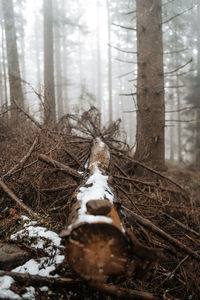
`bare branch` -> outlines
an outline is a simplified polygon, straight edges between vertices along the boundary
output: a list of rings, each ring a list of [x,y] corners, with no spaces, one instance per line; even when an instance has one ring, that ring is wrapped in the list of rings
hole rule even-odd
[[[177,67],[175,70],[167,72],[165,72],[165,76],[166,75],[177,72],[179,70],[183,68],[187,65],[191,63],[193,61],[192,57],[191,59],[181,66]]]
[[[13,101],[18,109],[22,111],[36,126],[41,129],[43,129],[42,125],[37,121],[29,114],[21,107],[19,105],[16,100],[13,100]]]
[[[131,30],[136,31],[136,28],[125,26],[114,23],[111,24],[118,27],[119,27],[123,29]]]
[[[117,77],[117,78],[121,78],[129,75],[133,73],[134,71],[133,69],[133,71],[123,74]]]
[[[187,107],[176,110],[166,111],[164,112],[167,113],[180,112],[188,110],[197,109],[199,109],[200,107],[200,106],[195,106],[191,107]]]
[[[108,44],[108,46],[121,52],[131,54],[136,54],[138,53],[134,51],[124,50],[119,48],[115,46],[113,46],[110,44]]]
[[[23,201],[16,196],[1,179],[0,180],[0,186],[5,193],[8,194],[9,197],[13,200],[14,200],[17,205],[24,210],[31,216],[36,217],[34,218],[38,218],[38,216],[33,210],[23,203]]]
[[[129,220],[130,224],[133,217],[133,222],[135,222],[135,220],[141,224],[143,226],[147,228],[159,236],[166,240],[174,246],[179,250],[189,255],[194,259],[198,261],[200,261],[200,255],[196,252],[191,249],[175,238],[158,227],[149,220],[139,215],[127,208],[123,206],[120,206],[120,212]]]
[[[43,154],[40,154],[38,158],[40,160],[50,165],[55,168],[57,168],[61,171],[70,175],[77,178],[81,178],[83,176],[81,175],[77,172],[77,171],[73,169],[68,166],[61,163]]]
[[[120,62],[133,64],[137,64],[137,62],[130,61],[119,59],[121,58],[115,58],[115,60]]]
[[[133,11],[132,11],[121,13],[123,15],[128,15],[136,13],[136,10],[135,10]]]
[[[178,86],[165,86],[165,89],[170,88],[179,88],[186,87],[184,85],[180,85]]]
[[[170,120],[165,120],[165,122],[178,122],[185,123],[196,122],[196,119],[186,120],[180,120],[168,119]]]
[[[163,52],[163,55],[168,55],[175,54],[189,50],[189,48],[183,48],[183,49],[171,51],[165,52]]]
[[[165,24],[171,21],[177,17],[178,17],[191,10],[195,7],[195,5],[186,10],[170,18],[162,23],[163,24]]]
[[[121,96],[133,96],[137,94],[138,93],[131,93],[127,94],[118,94]]]
[[[4,178],[10,176],[17,168],[22,166],[27,160],[30,156],[34,149],[38,141],[38,140],[37,136],[36,138],[31,146],[29,150],[23,158],[12,168],[5,174],[1,177]]]

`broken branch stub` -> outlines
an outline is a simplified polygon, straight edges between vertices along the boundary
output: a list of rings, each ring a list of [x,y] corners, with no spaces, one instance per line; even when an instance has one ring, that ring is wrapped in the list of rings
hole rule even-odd
[[[100,138],[96,138],[93,143],[90,158],[86,169],[89,174],[82,184],[75,193],[72,200],[70,213],[68,219],[67,229],[62,231],[60,236],[66,238],[66,257],[67,261],[73,270],[83,278],[87,280],[95,280],[104,281],[111,275],[125,274],[129,260],[129,248],[128,241],[123,232],[124,231],[122,226],[116,209],[114,205],[114,195],[109,184],[109,177],[107,174],[110,162],[110,154],[108,146],[103,143]]]

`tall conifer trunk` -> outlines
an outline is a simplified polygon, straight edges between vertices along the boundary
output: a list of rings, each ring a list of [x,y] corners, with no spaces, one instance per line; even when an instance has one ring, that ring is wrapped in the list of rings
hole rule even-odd
[[[164,145],[165,109],[164,108],[164,87],[163,64],[163,50],[162,29],[161,0],[136,0],[137,10],[137,48],[138,70],[137,93],[137,103],[138,107],[137,120],[136,149],[135,158],[143,161],[154,168],[160,170],[164,169],[164,158],[165,154]]]
[[[16,109],[15,110],[16,107],[13,101],[14,99],[18,102],[21,107],[24,107],[24,98],[22,90],[19,65],[19,60],[17,47],[16,34],[15,21],[14,16],[13,1],[11,0],[3,0],[2,2],[3,6],[4,24],[5,28],[6,44],[7,57],[10,92],[10,96],[11,108],[11,118],[12,122],[16,123],[19,121],[18,117],[18,113]]]
[[[52,0],[44,0],[44,88],[45,94],[44,92],[45,102],[45,111],[44,115],[45,119],[45,123],[54,123],[56,120],[55,94],[54,77],[54,64],[53,37],[53,19]]]

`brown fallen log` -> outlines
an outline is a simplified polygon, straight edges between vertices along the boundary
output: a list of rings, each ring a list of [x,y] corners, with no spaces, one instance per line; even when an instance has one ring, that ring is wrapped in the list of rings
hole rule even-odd
[[[71,210],[68,219],[67,228],[61,232],[60,236],[66,238],[66,257],[67,261],[73,270],[84,279],[89,280],[97,280],[102,282],[106,280],[109,275],[125,274],[129,264],[129,243],[124,233],[124,230],[114,204],[115,198],[112,189],[109,184],[109,177],[107,174],[110,162],[110,155],[109,148],[99,138],[95,138],[93,144],[87,170],[88,176],[84,179],[82,184],[76,191],[71,201]]]

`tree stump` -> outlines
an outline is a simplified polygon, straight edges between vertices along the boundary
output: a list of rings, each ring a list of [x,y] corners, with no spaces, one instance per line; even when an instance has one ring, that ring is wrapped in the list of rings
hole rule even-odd
[[[103,282],[111,275],[118,275],[126,273],[127,266],[129,261],[129,246],[128,241],[124,233],[124,230],[114,204],[116,200],[114,194],[113,190],[109,183],[109,178],[108,173],[110,161],[110,155],[109,148],[102,142],[100,138],[96,138],[93,143],[89,162],[86,168],[88,175],[82,184],[77,190],[74,195],[71,204],[71,208],[67,224],[67,228],[62,231],[60,236],[66,238],[66,259],[72,269],[83,278],[87,280],[98,280]]]

